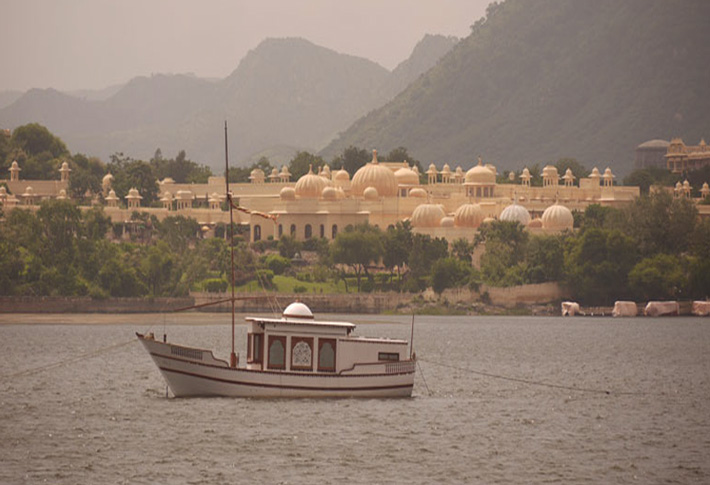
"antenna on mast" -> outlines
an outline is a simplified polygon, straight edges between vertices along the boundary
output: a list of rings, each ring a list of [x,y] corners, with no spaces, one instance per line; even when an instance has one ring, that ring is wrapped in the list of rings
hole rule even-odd
[[[235,289],[234,248],[233,208],[232,197],[229,188],[229,172],[228,149],[227,122],[225,119],[224,129],[225,131],[225,170],[226,192],[226,196],[229,208],[230,220],[229,232],[230,240],[230,254],[231,262],[230,266],[231,274],[231,331],[232,335],[231,342],[230,367],[236,368],[237,362],[235,351]]]

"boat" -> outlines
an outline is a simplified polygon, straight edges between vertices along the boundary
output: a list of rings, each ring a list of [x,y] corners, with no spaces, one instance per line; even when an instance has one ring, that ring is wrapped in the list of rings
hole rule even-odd
[[[234,225],[230,222],[232,297],[215,303],[231,302],[232,317],[231,334],[231,353],[228,361],[217,358],[211,350],[170,343],[164,334],[163,341],[156,340],[154,334],[135,333],[159,369],[175,397],[218,396],[228,397],[299,398],[343,397],[410,397],[413,389],[416,362],[413,350],[406,340],[396,339],[359,337],[354,335],[355,325],[347,322],[317,321],[309,307],[300,301],[288,305],[280,317],[247,317],[247,357],[245,366],[240,367],[235,352],[235,316],[233,232]],[[226,155],[226,194],[232,221],[232,210],[248,210],[234,204],[229,187],[229,163]],[[225,121],[225,155],[227,152],[227,127]]]
[[[229,397],[300,398],[342,397],[408,397],[412,394],[416,360],[410,354],[407,340],[354,336],[355,325],[347,322],[315,320],[311,311],[304,303],[294,302],[287,307],[280,318],[258,317],[247,317],[247,358],[245,367],[232,366],[225,360],[216,358],[211,350],[180,345],[156,340],[153,334],[136,334],[159,369],[175,397],[220,396]]]

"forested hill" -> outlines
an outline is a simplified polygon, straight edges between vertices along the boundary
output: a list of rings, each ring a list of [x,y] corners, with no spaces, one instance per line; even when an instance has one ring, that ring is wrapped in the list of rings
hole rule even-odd
[[[627,173],[632,167],[634,147],[647,139],[680,136],[688,143],[697,144],[701,137],[710,137],[710,29],[710,2],[705,0],[581,0],[510,0],[489,6],[486,18],[475,23],[471,35],[459,43],[438,64],[388,104],[362,118],[320,153],[328,158],[350,145],[386,150],[404,145],[421,160],[471,165],[478,155],[502,168],[520,168],[523,164],[572,157],[589,166],[610,164],[615,172]]]
[[[222,80],[210,81],[187,75],[157,75],[135,78],[112,94],[86,96],[82,99],[53,90],[30,90],[12,104],[0,110],[0,128],[12,128],[37,121],[62,138],[73,151],[107,158],[116,151],[140,159],[149,159],[158,147],[166,154],[175,154],[184,149],[191,158],[218,170],[222,168],[224,156],[223,122],[228,119],[230,127],[230,160],[237,166],[265,154],[276,163],[285,163],[300,149],[319,150],[360,117],[384,103],[434,64],[458,40],[439,36],[427,36],[414,51],[410,59],[392,72],[369,60],[339,53],[298,38],[266,39],[244,57],[231,75]]]

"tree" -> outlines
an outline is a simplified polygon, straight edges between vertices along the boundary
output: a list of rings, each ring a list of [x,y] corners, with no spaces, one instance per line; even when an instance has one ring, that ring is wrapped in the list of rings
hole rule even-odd
[[[369,162],[371,157],[367,150],[350,145],[350,146],[343,150],[342,154],[335,158],[331,163],[331,168],[337,168],[339,167],[345,170],[352,176],[357,172],[357,170]]]
[[[135,160],[125,156],[121,153],[117,153],[111,156],[111,161],[108,166],[109,171],[113,174],[114,180],[112,185],[118,197],[122,199],[126,196],[131,188],[136,188],[143,198],[143,205],[150,205],[157,201],[158,191],[157,179],[152,167],[150,164],[140,160]]]
[[[649,257],[657,253],[674,254],[679,254],[687,250],[690,245],[690,235],[693,233],[697,218],[697,210],[692,202],[685,198],[674,198],[666,192],[657,192],[646,196],[639,197],[631,206],[627,208],[628,232],[636,241],[643,256]]]
[[[194,244],[197,240],[199,229],[199,224],[194,219],[181,216],[169,216],[159,223],[157,227],[158,234],[161,240],[165,241],[170,248],[179,254],[184,252],[190,244]]]
[[[688,281],[684,271],[681,259],[677,256],[662,254],[658,254],[649,258],[644,258],[631,269],[628,276],[629,286],[636,298],[644,301],[655,300],[676,299],[686,293]]]
[[[375,262],[382,256],[383,252],[382,236],[379,230],[367,224],[363,224],[352,228],[346,228],[346,230],[338,234],[331,245],[331,254],[332,258],[335,263],[344,264],[351,267],[356,275],[357,281],[358,293],[361,289],[361,278],[363,274],[367,274],[367,267],[371,262]]]
[[[171,274],[175,265],[175,259],[172,252],[167,244],[163,241],[159,241],[157,244],[149,246],[144,256],[141,261],[140,266],[143,281],[147,284],[151,296],[162,296],[166,291],[166,286],[171,282]]]
[[[470,264],[474,247],[474,245],[464,238],[459,238],[452,243],[451,248],[451,252],[453,256],[462,261],[467,262]]]
[[[405,147],[401,146],[390,151],[385,158],[387,162],[402,162],[406,161],[410,166],[416,166],[419,170],[420,173],[424,173],[421,163],[410,155]]]
[[[82,154],[75,154],[71,160],[70,167],[72,171],[69,181],[69,194],[74,199],[84,200],[87,193],[92,194],[100,194],[102,189],[102,179],[106,172],[106,167],[98,158],[94,157],[89,158]]]
[[[395,226],[391,227],[384,233],[383,246],[383,254],[382,261],[385,267],[390,270],[390,280],[396,267],[399,278],[400,286],[401,289],[401,271],[407,264],[409,260],[409,253],[412,246],[412,238],[411,225],[409,221],[399,221]]]
[[[64,156],[68,156],[69,152],[66,146],[62,140],[54,135],[45,127],[37,123],[31,123],[19,127],[14,130],[12,134],[10,143],[14,146],[22,150],[31,157],[37,156],[43,153],[48,153],[50,159],[55,159]]]
[[[206,183],[208,179],[212,174],[211,170],[207,167],[196,163],[188,159],[184,150],[180,150],[177,156],[173,159],[167,159],[162,156],[162,151],[158,148],[153,157],[149,162],[157,178],[161,180],[168,177],[172,178],[177,183]]]
[[[431,273],[431,283],[432,287],[436,293],[441,294],[445,289],[450,288],[464,286],[470,282],[473,269],[470,265],[458,258],[453,257],[439,258],[433,263]]]
[[[304,175],[308,173],[310,167],[314,171],[312,172],[317,173],[319,167],[322,167],[325,163],[322,157],[314,155],[305,151],[299,151],[289,164],[289,170],[291,174],[292,180],[297,180]]]
[[[410,270],[406,287],[410,291],[419,291],[425,288],[425,283],[424,278],[430,274],[433,263],[437,260],[448,256],[448,244],[446,240],[442,238],[432,238],[428,235],[418,234],[412,234],[412,242],[408,257]]]
[[[292,259],[298,254],[300,254],[302,244],[298,241],[297,241],[295,237],[285,234],[279,240],[277,244],[277,248],[279,252],[280,256],[290,259]]]

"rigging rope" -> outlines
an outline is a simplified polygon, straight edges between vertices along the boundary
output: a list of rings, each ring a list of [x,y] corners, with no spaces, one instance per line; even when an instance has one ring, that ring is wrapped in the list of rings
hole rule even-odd
[[[43,371],[61,367],[68,364],[92,358],[128,345],[133,343],[137,340],[133,338],[128,341],[119,343],[93,350],[65,360],[28,369],[10,374],[0,375],[0,379],[9,379],[36,374]]]
[[[581,392],[611,395],[647,395],[650,393],[642,392],[618,391],[613,391],[605,389],[577,387],[519,378],[490,373],[443,363],[421,359],[417,360],[430,364],[457,370],[486,377],[503,380],[544,387],[567,390]]]

